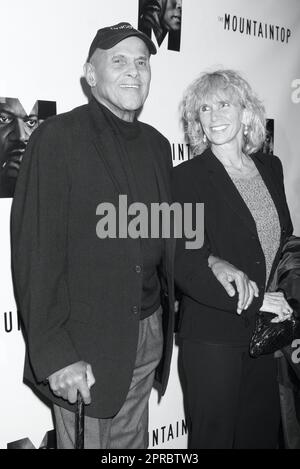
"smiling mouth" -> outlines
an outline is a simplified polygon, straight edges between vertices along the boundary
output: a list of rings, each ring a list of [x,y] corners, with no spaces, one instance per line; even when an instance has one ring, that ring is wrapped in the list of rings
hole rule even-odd
[[[211,130],[214,132],[222,131],[227,129],[228,125],[219,125],[217,126],[211,126]]]
[[[140,85],[128,84],[123,84],[119,86],[122,88],[137,89],[139,89]]]

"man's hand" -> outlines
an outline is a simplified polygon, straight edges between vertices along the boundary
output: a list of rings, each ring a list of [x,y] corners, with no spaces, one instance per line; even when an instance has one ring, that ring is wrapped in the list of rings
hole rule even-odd
[[[90,365],[83,361],[79,361],[60,370],[54,373],[47,378],[51,389],[54,394],[68,401],[72,404],[76,402],[77,398],[77,391],[79,391],[85,404],[90,404],[91,402],[90,388],[95,384],[95,379]]]
[[[254,297],[259,297],[259,291],[256,283],[250,280],[247,275],[228,262],[213,256],[209,256],[209,266],[217,279],[222,285],[230,297],[235,296],[235,289],[232,284],[234,281],[238,292],[237,314],[241,314],[242,310],[246,310],[252,302]]]

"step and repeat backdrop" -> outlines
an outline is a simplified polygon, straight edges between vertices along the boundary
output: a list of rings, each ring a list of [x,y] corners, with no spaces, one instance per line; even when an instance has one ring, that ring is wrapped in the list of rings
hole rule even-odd
[[[179,106],[185,88],[200,72],[221,67],[237,69],[245,76],[264,102],[268,119],[268,133],[264,151],[278,155],[283,163],[287,196],[296,234],[300,234],[300,5],[299,0],[68,0],[30,0],[11,0],[0,4],[1,30],[0,67],[0,328],[0,448],[39,448],[51,443],[53,425],[50,410],[22,381],[24,354],[24,344],[13,293],[10,269],[10,207],[23,154],[30,136],[42,121],[55,114],[67,111],[87,101],[87,89],[83,76],[83,67],[91,41],[97,29],[123,21],[128,21],[151,36],[158,48],[158,54],[152,58],[152,86],[140,119],[157,127],[171,142],[174,166],[192,157],[190,147],[185,141],[180,119]],[[165,396],[159,403],[156,391],[152,393],[150,403],[149,443],[151,448],[186,448],[187,434],[180,385],[177,374],[177,348],[175,344],[169,387]]]

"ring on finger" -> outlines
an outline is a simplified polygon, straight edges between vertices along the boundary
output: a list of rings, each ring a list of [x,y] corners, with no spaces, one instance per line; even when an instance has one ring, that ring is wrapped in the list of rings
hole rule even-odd
[[[283,311],[283,316],[286,317],[290,317],[292,313],[292,311],[285,311],[284,313]]]

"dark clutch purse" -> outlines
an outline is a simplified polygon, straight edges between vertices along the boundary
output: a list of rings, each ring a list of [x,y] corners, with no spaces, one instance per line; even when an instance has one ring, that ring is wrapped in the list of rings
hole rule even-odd
[[[261,355],[270,354],[291,344],[295,339],[300,338],[300,238],[295,236],[290,236],[285,243],[283,248],[281,257],[270,288],[271,291],[283,291],[288,302],[293,309],[293,313],[291,318],[279,323],[272,323],[271,320],[276,316],[270,313],[260,312],[257,313],[255,329],[250,342],[249,352],[251,356],[255,358]]]

